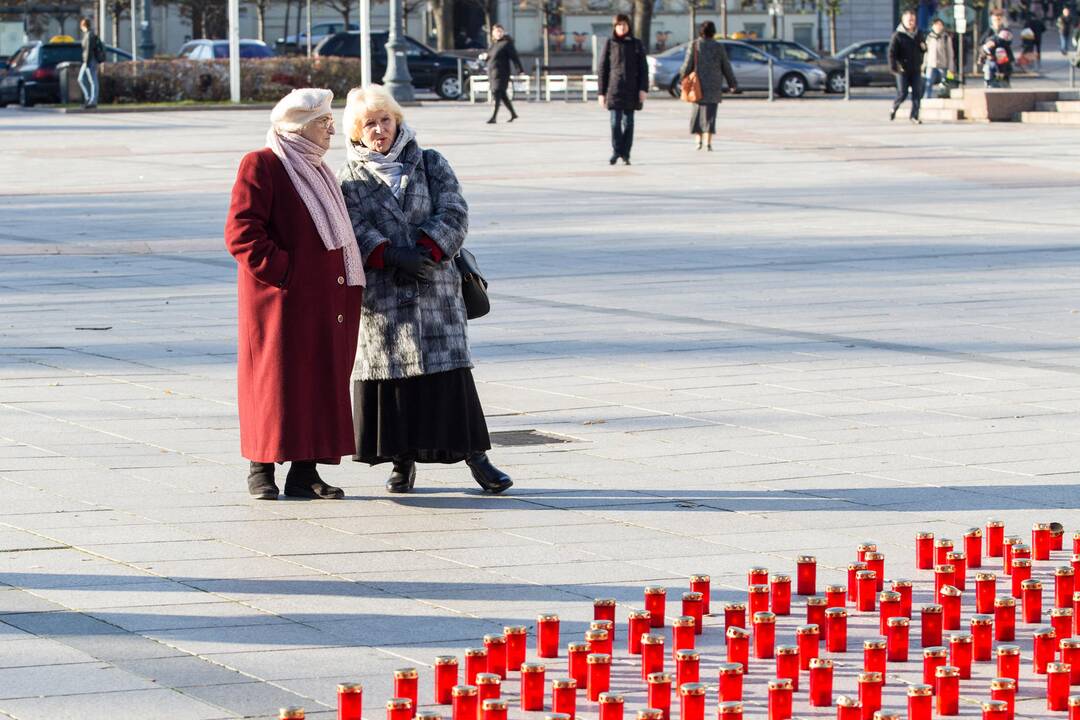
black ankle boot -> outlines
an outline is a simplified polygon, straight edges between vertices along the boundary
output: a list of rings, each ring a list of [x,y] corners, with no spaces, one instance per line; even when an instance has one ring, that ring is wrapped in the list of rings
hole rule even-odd
[[[485,453],[481,452],[472,455],[465,460],[474,478],[484,491],[493,494],[502,493],[513,485],[511,478],[505,473],[493,465]]]
[[[264,463],[251,461],[249,467],[249,474],[247,480],[249,492],[254,499],[263,500],[274,500],[278,499],[279,491],[274,480],[275,467],[273,463]]]
[[[312,499],[344,499],[344,493],[342,489],[329,485],[322,480],[317,471],[315,461],[293,461],[287,476],[284,491],[285,496]]]
[[[391,493],[400,494],[410,492],[413,488],[416,475],[416,466],[415,461],[401,458],[395,458],[393,464],[393,470],[385,485],[386,490]]]

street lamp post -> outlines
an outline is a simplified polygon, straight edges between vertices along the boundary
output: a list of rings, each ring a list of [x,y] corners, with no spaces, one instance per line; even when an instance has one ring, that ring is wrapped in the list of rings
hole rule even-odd
[[[141,55],[144,60],[149,60],[153,58],[155,48],[153,40],[152,23],[152,0],[143,0],[142,20],[140,24],[141,28],[140,47]]]
[[[415,101],[411,75],[407,65],[405,53],[407,46],[403,36],[403,0],[389,0],[390,20],[388,41],[386,45],[387,57],[387,68],[383,78],[384,85],[398,103],[410,103]]]

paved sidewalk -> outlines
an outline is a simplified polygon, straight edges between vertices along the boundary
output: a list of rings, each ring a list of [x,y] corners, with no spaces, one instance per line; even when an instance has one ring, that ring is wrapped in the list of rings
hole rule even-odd
[[[253,503],[246,496],[235,414],[235,266],[220,242],[227,197],[240,154],[263,144],[266,111],[79,116],[0,110],[0,498],[0,715],[29,719],[273,717],[279,705],[304,705],[312,717],[332,718],[336,682],[363,681],[368,719],[380,718],[396,667],[421,667],[421,698],[430,703],[432,659],[478,645],[483,635],[552,611],[562,616],[564,644],[587,627],[594,596],[618,598],[619,646],[645,584],[666,584],[674,600],[693,571],[712,574],[715,603],[742,597],[749,565],[792,572],[797,554],[818,556],[820,583],[841,582],[858,541],[877,540],[891,576],[917,579],[916,603],[929,601],[928,573],[913,570],[913,534],[922,528],[951,538],[995,515],[1024,537],[1033,522],[1055,520],[1079,531],[1080,351],[1078,147],[1068,128],[887,123],[888,102],[822,99],[774,103],[737,99],[721,105],[716,153],[696,152],[686,134],[686,107],[654,100],[640,116],[632,167],[607,166],[607,118],[592,104],[523,105],[519,123],[485,126],[486,108],[437,104],[409,111],[422,141],[445,152],[462,178],[472,209],[471,245],[492,282],[494,312],[471,327],[481,394],[493,432],[535,430],[549,443],[497,447],[491,455],[517,483],[505,497],[482,497],[463,467],[422,468],[415,495],[391,498],[381,490],[386,470],[345,463],[324,473],[349,493],[346,501]],[[708,619],[703,673],[712,683],[723,645],[721,616]],[[613,687],[627,691],[628,708],[644,707],[635,665],[620,657]],[[851,652],[838,672],[837,694],[854,692],[859,653]],[[980,665],[964,696],[984,699],[993,669]],[[870,618],[855,615],[851,643],[877,633]],[[903,709],[903,685],[889,681],[885,707]],[[834,717],[834,709],[811,710],[800,693],[797,717]],[[760,704],[766,670],[758,666],[748,696]],[[1022,717],[1046,717],[1042,700],[1027,700]],[[920,662],[894,668],[907,681],[921,675]],[[1042,686],[1025,664],[1024,697]],[[789,642],[799,610],[778,629]]]

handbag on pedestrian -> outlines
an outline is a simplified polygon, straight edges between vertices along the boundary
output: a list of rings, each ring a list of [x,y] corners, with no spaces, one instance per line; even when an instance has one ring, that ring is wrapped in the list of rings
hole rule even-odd
[[[694,69],[688,73],[681,81],[681,99],[686,102],[694,104],[700,102],[702,95],[702,89],[700,79],[697,70],[697,63],[698,41],[695,40],[692,44],[694,56]]]

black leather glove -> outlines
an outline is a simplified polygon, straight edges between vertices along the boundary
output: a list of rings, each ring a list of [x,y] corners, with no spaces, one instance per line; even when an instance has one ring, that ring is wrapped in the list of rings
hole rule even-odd
[[[383,260],[385,265],[394,269],[397,273],[415,281],[428,282],[432,281],[436,264],[427,252],[416,248],[389,247],[384,251]]]

